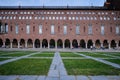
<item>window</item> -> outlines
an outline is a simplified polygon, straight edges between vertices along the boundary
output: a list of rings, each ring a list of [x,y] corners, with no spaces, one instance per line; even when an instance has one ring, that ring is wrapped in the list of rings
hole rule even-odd
[[[26,28],[26,33],[29,34],[30,32],[30,27],[27,23]]]
[[[19,31],[17,23],[15,29],[16,30],[16,34],[18,34]]]
[[[55,34],[54,29],[54,25],[51,25],[51,34]]]
[[[39,34],[42,34],[42,25],[39,25]]]
[[[104,35],[104,25],[101,25],[101,35]]]
[[[76,25],[76,34],[80,34],[80,30],[78,29],[80,29],[79,25]]]
[[[92,34],[92,24],[89,24],[88,27],[88,34]]]
[[[120,34],[120,30],[118,26],[116,26],[116,34]]]
[[[8,33],[8,24],[5,24],[5,32]]]
[[[64,25],[64,34],[67,34],[67,27],[68,26]]]

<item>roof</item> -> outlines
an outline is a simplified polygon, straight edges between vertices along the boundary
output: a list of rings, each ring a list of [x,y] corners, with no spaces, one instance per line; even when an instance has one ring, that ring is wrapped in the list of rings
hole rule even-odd
[[[8,10],[12,10],[10,9],[15,10],[106,10],[108,9],[104,7],[94,6],[0,6],[0,10],[5,10],[3,9]]]

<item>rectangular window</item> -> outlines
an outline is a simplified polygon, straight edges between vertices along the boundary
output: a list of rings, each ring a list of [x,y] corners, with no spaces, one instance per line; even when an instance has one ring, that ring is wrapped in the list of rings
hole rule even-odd
[[[39,34],[42,34],[42,25],[39,25]]]
[[[118,26],[116,28],[116,34],[120,34],[120,30]]]
[[[101,25],[101,35],[104,35],[104,25]]]
[[[92,24],[89,24],[88,27],[88,34],[92,34]]]
[[[28,25],[26,25],[26,33],[29,34],[30,32],[30,26]]]
[[[18,26],[17,24],[15,30],[16,28],[16,34],[18,34],[19,30]]]
[[[67,34],[67,26],[64,26],[64,34]]]
[[[51,34],[55,34],[54,29],[54,25],[51,25]]]
[[[76,34],[80,34],[80,28],[77,24],[76,29]]]
[[[8,24],[6,24],[5,27],[5,33],[8,33]]]

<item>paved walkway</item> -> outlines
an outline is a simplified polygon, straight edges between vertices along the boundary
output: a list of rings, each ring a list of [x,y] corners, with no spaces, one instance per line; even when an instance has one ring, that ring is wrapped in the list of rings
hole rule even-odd
[[[59,52],[56,52],[54,55],[51,66],[50,67],[47,77],[46,75],[41,75],[43,76],[39,75],[9,75],[11,76],[0,75],[0,80],[120,80],[120,76],[106,76],[102,75],[98,76],[91,76],[77,75],[78,76],[72,75],[68,75],[63,63],[60,55]],[[10,60],[0,61],[5,63],[0,63],[2,64],[0,65],[5,64],[9,62],[15,61],[23,58],[40,58],[40,57],[30,57],[32,55],[40,53],[41,52],[36,52],[38,53],[32,53],[28,55],[23,56],[15,58],[16,59],[8,59]],[[78,55],[84,56],[84,58],[77,58],[79,57],[75,58],[71,57],[65,58],[68,59],[84,59],[88,58],[96,60],[100,62],[104,62],[102,61],[104,60],[88,56],[82,54],[74,53]],[[110,64],[108,65],[112,64],[105,61],[106,63],[104,64]],[[51,58],[53,57],[46,57],[46,58],[47,59]],[[41,57],[42,58],[45,58],[45,57]],[[113,64],[115,68],[115,66],[113,63],[112,66]]]
[[[54,55],[54,57],[52,61],[52,63],[49,70],[48,75],[50,77],[55,77],[66,76],[67,74],[67,72],[65,68],[61,58],[59,52],[56,52]]]
[[[95,60],[99,62],[101,62],[105,64],[110,65],[116,68],[120,68],[120,65],[119,65],[115,63],[110,62],[102,59],[89,56],[83,54],[75,53],[73,54],[75,54],[86,57],[87,58],[89,58]]]

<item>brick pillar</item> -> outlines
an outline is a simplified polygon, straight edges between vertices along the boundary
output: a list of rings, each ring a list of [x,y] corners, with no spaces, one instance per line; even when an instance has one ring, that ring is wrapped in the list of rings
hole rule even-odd
[[[40,41],[40,48],[42,48],[42,41]]]
[[[109,47],[109,49],[111,49],[111,45],[110,44],[112,43],[108,43]]]
[[[55,47],[57,50],[57,41],[55,41]]]
[[[87,48],[87,41],[85,44],[86,50]]]
[[[65,45],[63,41],[63,50],[65,47]]]
[[[48,40],[48,50],[50,47],[49,41]]]
[[[70,48],[72,49],[73,48],[72,44],[72,40],[70,43]]]

